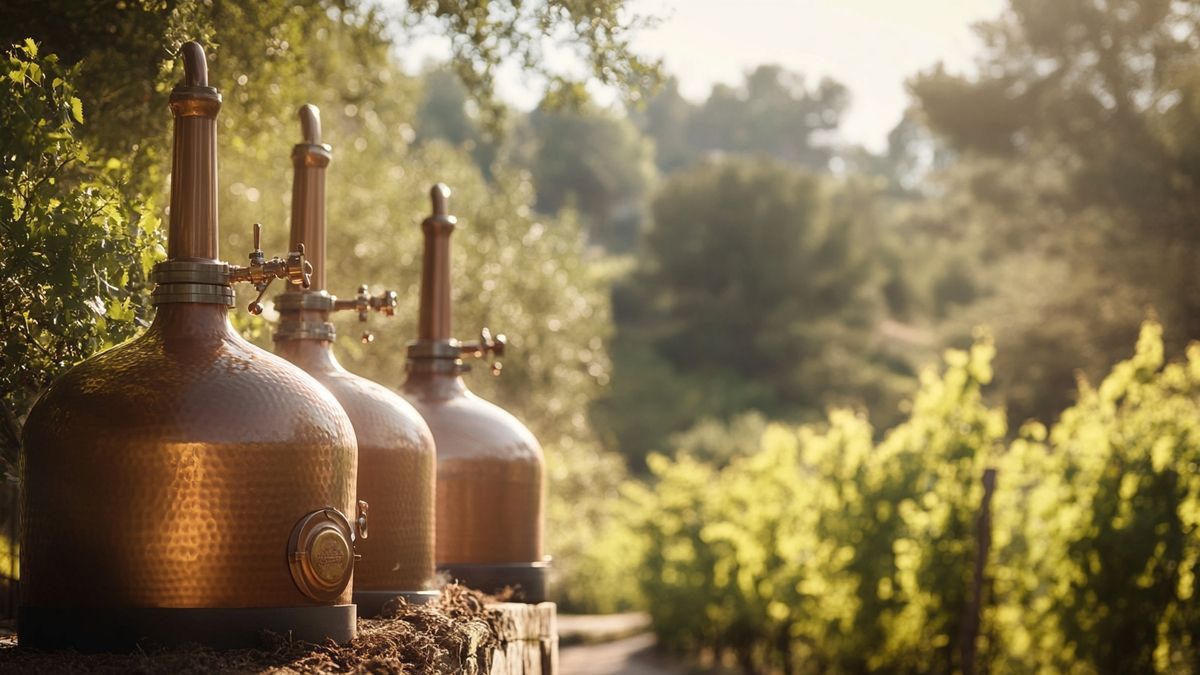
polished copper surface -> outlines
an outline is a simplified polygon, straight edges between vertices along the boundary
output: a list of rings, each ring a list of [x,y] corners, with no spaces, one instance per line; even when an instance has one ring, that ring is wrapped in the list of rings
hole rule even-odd
[[[355,459],[353,429],[334,398],[301,370],[243,340],[230,326],[225,306],[209,304],[178,304],[159,307],[151,328],[142,336],[77,365],[52,385],[28,417],[24,441],[24,533],[22,551],[22,604],[49,607],[278,607],[314,604],[293,582],[284,556],[294,525],[307,514],[331,506],[349,514],[354,512]],[[336,600],[349,603],[348,587]]]
[[[199,301],[160,304],[150,328],[141,336],[76,365],[56,381],[36,403],[25,425],[22,451],[23,511],[20,639],[49,634],[57,609],[119,608],[123,611],[210,610],[252,608],[298,608],[263,620],[277,628],[291,621],[304,635],[347,637],[345,621],[323,633],[321,621],[298,610],[350,602],[349,583],[317,601],[294,582],[286,555],[295,526],[309,514],[331,508],[354,517],[357,458],[353,426],[333,396],[300,368],[245,341],[229,324],[225,302]],[[226,265],[217,261],[215,117],[220,107],[220,95],[208,86],[203,51],[194,43],[184,46],[186,77],[170,98],[177,124],[168,248],[172,257],[161,271],[216,288],[212,271]],[[86,634],[91,616],[45,643],[96,646]],[[97,646],[124,645],[136,637],[116,629]],[[216,641],[254,635],[253,625],[244,633],[213,636]],[[176,265],[195,260],[199,266]]]
[[[470,392],[459,375],[430,372],[411,372],[402,391],[430,425],[437,450],[437,565],[524,562],[541,562],[543,558],[543,455],[540,445],[527,428],[508,412]]]
[[[450,262],[450,237],[457,224],[456,218],[448,213],[449,187],[439,183],[431,189],[432,215],[423,221],[424,246],[418,328],[418,342],[448,341],[453,339],[451,291],[449,278]]]
[[[463,345],[452,337],[449,273],[450,236],[457,222],[447,211],[448,187],[438,184],[431,191],[433,214],[422,223],[425,239],[420,316],[419,339],[409,345],[409,373],[403,391],[431,427],[437,448],[437,558],[439,567],[470,564],[542,563],[544,462],[541,447],[528,429],[509,413],[469,392],[461,377],[462,357],[503,351],[504,340],[483,333],[479,344]]]
[[[395,293],[385,293],[382,300],[368,297],[364,286],[352,300],[339,300],[325,292],[325,173],[333,154],[329,146],[321,144],[319,111],[311,104],[300,109],[303,142],[295,146],[292,154],[294,169],[291,241],[311,242],[308,252],[318,271],[309,292],[287,292],[277,303],[282,318],[276,337],[276,352],[307,371],[330,390],[348,414],[356,432],[359,450],[358,496],[370,505],[370,537],[356,545],[361,557],[355,568],[354,591],[409,592],[426,590],[432,584],[434,573],[434,489],[436,472],[433,438],[425,422],[408,402],[385,387],[355,375],[340,367],[332,351],[333,327],[328,323],[329,313],[343,308],[359,312],[362,319],[372,309],[388,314],[395,305]]]
[[[325,169],[332,159],[331,146],[321,143],[321,128],[319,110],[316,106],[310,104],[301,107],[299,113],[302,130],[302,142],[295,145],[292,152],[294,170],[292,200],[291,241],[295,243],[304,243],[310,260],[314,263],[313,287],[317,290],[326,289],[325,256],[326,252]]]
[[[354,590],[417,591],[429,588],[434,577],[434,518],[435,464],[434,441],[427,425],[410,403],[383,386],[350,373],[337,363],[328,342],[308,339],[276,341],[276,352],[307,371],[333,394],[349,416],[358,439],[359,461],[357,494],[370,505],[370,536],[355,545],[361,557],[355,567]]]

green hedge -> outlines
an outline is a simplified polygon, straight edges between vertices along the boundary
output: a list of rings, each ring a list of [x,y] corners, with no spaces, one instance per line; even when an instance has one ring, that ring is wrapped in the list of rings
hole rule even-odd
[[[659,639],[669,648],[713,656],[749,671],[820,672],[945,672],[989,669],[994,672],[1195,672],[1200,614],[1193,596],[1200,549],[1200,398],[1200,347],[1192,348],[1185,363],[1165,364],[1160,326],[1147,323],[1132,359],[1118,364],[1097,389],[1081,383],[1078,401],[1051,429],[1031,422],[1007,443],[1003,409],[987,405],[980,390],[991,379],[992,344],[982,337],[969,352],[948,352],[943,373],[927,372],[906,420],[876,443],[867,420],[849,411],[834,411],[822,427],[768,427],[758,451],[717,468],[688,456],[651,458],[654,482],[626,486],[625,535],[615,537],[637,575]],[[985,475],[988,468],[997,472],[979,608],[972,603]]]

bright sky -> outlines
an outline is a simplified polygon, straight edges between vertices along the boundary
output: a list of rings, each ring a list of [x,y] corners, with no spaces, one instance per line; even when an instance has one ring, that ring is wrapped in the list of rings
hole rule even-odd
[[[969,70],[980,45],[969,27],[974,23],[1000,14],[1004,0],[635,0],[633,7],[639,12],[664,18],[657,29],[644,32],[635,43],[641,52],[663,56],[667,70],[679,77],[683,94],[697,101],[705,98],[714,82],[738,83],[743,72],[761,63],[777,63],[815,80],[827,75],[850,87],[853,103],[841,129],[843,138],[879,151],[886,146],[886,135],[899,120],[909,101],[903,84],[908,77],[942,60],[951,71]]]
[[[678,77],[685,97],[703,101],[714,82],[738,84],[744,72],[762,63],[777,63],[815,80],[827,75],[845,84],[851,90],[852,104],[841,129],[842,138],[877,151],[886,147],[886,135],[899,120],[909,101],[903,84],[908,77],[941,61],[953,72],[970,70],[979,44],[971,30],[972,23],[999,15],[1005,0],[629,0],[632,11],[662,18],[657,28],[641,32],[633,44],[643,54],[663,57],[667,71]],[[501,94],[519,107],[530,108],[540,97],[536,83],[525,82],[516,68],[505,68],[498,83]],[[419,42],[404,54],[410,64],[438,54],[441,48]]]

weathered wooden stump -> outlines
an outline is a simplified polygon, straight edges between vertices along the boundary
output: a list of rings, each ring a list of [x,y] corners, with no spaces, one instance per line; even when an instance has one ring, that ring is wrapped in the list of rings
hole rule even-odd
[[[500,611],[506,620],[498,629],[501,646],[495,649],[492,656],[492,666],[488,675],[558,675],[558,641],[556,623],[556,607],[554,603],[545,602],[537,604],[501,603],[490,606]]]

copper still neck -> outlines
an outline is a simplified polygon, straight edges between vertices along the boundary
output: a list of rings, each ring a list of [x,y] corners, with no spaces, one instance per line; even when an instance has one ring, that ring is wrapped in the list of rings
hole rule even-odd
[[[428,342],[444,342],[452,340],[452,315],[450,285],[450,236],[456,228],[457,221],[455,217],[448,214],[448,199],[451,191],[445,184],[437,183],[430,191],[433,214],[423,221],[424,246],[418,332],[418,340]]]
[[[299,109],[303,141],[294,146],[292,153],[294,172],[291,214],[290,247],[294,249],[299,244],[304,244],[307,257],[314,267],[310,292],[326,291],[325,255],[326,251],[326,209],[325,205],[326,171],[332,157],[332,150],[329,145],[321,143],[321,125],[319,108],[308,103]]]
[[[489,354],[496,357],[503,356],[507,339],[501,334],[494,337],[486,327],[481,330],[479,342],[463,343],[453,337],[450,280],[450,237],[457,225],[457,219],[448,213],[449,187],[439,182],[430,191],[432,214],[422,222],[424,245],[418,331],[418,339],[408,344],[408,369],[411,374],[427,373],[456,375],[468,368],[462,362],[463,357],[488,358]],[[497,360],[491,364],[492,374],[499,374],[501,365]]]
[[[281,323],[275,334],[276,352],[301,365],[310,372],[325,372],[339,369],[330,349],[335,333],[328,317],[335,301],[326,291],[325,255],[326,249],[326,221],[325,198],[326,170],[332,158],[332,147],[321,143],[321,125],[319,108],[308,103],[298,110],[303,140],[292,148],[292,158],[294,171],[292,187],[290,247],[303,243],[307,257],[315,265],[310,289],[290,288],[277,302],[281,315]]]
[[[171,198],[168,237],[168,257],[172,260],[216,260],[218,256],[218,220],[216,119],[222,104],[222,97],[214,87],[209,86],[206,58],[202,48],[196,41],[183,44],[184,81],[172,90],[169,103],[174,115],[174,140],[171,179]]]

